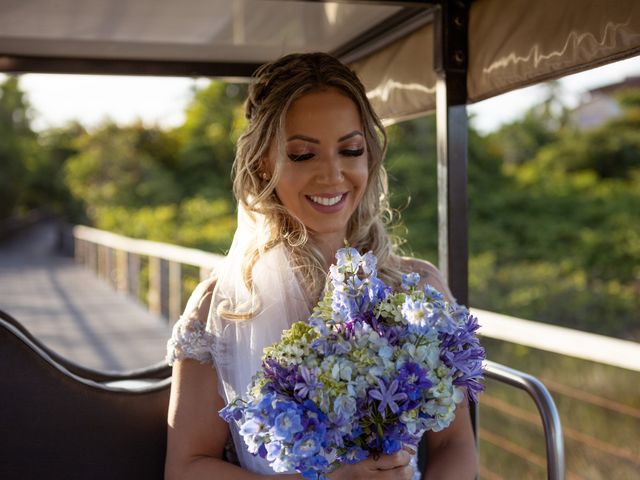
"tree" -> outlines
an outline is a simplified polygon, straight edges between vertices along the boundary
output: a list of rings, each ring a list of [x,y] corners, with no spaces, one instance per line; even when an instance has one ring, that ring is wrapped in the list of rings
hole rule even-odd
[[[206,88],[196,91],[193,99],[186,111],[186,122],[176,132],[180,140],[181,146],[179,154],[177,173],[187,196],[203,195],[209,198],[225,197],[231,199],[231,167],[233,162],[235,143],[244,126],[244,119],[242,111],[242,101],[246,95],[246,86],[239,84],[229,84],[219,81],[212,81]]]
[[[140,207],[177,202],[181,196],[180,188],[169,168],[162,163],[171,163],[171,153],[158,153],[162,145],[174,145],[172,141],[162,138],[166,134],[158,129],[148,129],[140,124],[126,127],[121,127],[109,122],[90,135],[84,135],[78,142],[78,153],[67,160],[65,168],[66,181],[73,194],[86,205],[90,217],[95,214],[96,208],[107,206]]]
[[[77,140],[87,133],[79,123],[73,122],[64,127],[50,129],[40,133],[38,137],[38,147],[26,165],[27,173],[21,204],[27,209],[40,209],[58,214],[70,221],[85,221],[81,206],[73,197],[67,186],[64,173],[67,159],[78,153]]]
[[[9,76],[0,86],[0,168],[2,172],[0,176],[0,219],[11,215],[19,204],[24,190],[28,172],[27,164],[36,153],[36,135],[31,128],[30,124],[31,110],[25,95],[19,88],[19,79],[15,76]]]

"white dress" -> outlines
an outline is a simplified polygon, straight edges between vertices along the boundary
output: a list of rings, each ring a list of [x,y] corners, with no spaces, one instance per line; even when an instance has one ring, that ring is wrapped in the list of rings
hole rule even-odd
[[[172,365],[176,360],[190,358],[215,367],[219,378],[219,391],[226,404],[245,393],[254,374],[260,369],[263,349],[279,340],[283,331],[290,327],[294,322],[307,319],[310,313],[310,308],[289,265],[285,247],[277,246],[264,254],[254,268],[253,277],[257,294],[252,297],[238,276],[225,274],[234,271],[241,271],[237,256],[227,256],[221,270],[223,274],[202,282],[193,293],[183,314],[175,325],[167,347],[167,362]],[[263,474],[276,474],[265,459],[252,455],[232,422],[230,429],[240,465],[250,471]],[[232,305],[235,311],[256,311],[255,315],[246,320],[228,320],[220,310],[227,309]],[[200,303],[211,295],[210,310],[206,320],[198,315]]]

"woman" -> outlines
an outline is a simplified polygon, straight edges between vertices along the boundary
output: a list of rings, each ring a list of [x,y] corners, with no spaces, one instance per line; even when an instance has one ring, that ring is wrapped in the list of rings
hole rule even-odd
[[[385,131],[366,98],[364,88],[353,72],[329,55],[318,53],[286,56],[257,70],[246,101],[247,131],[239,138],[234,166],[234,190],[239,206],[238,229],[223,268],[196,289],[169,342],[168,360],[174,364],[168,427],[166,479],[252,479],[274,473],[263,459],[251,456],[234,426],[229,427],[217,413],[231,399],[243,393],[260,364],[263,347],[274,343],[291,323],[306,318],[322,292],[328,267],[333,263],[336,251],[346,243],[362,252],[372,250],[377,257],[379,276],[390,285],[398,285],[401,272],[418,271],[422,278],[453,300],[437,269],[427,262],[397,257],[382,220],[387,211],[386,176],[382,163],[386,146]],[[476,477],[476,453],[466,401],[458,407],[453,425],[439,433],[427,432],[429,464],[425,479],[470,479]],[[341,467],[330,475],[330,479],[403,479],[413,477],[412,449],[406,448],[396,453]],[[223,459],[230,434],[237,451],[241,468]]]

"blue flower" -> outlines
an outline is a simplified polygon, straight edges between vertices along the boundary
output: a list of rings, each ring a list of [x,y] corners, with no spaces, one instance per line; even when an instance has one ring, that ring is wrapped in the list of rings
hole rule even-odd
[[[398,451],[402,448],[402,442],[395,438],[385,437],[383,440],[383,452],[388,455],[390,455]]]
[[[240,430],[241,435],[246,436],[255,434],[261,431],[262,427],[260,423],[253,419],[249,419],[241,425]]]
[[[421,334],[426,332],[429,326],[427,319],[428,312],[425,303],[419,299],[414,299],[409,296],[407,296],[401,307],[401,313],[409,327],[409,331]]]
[[[388,387],[383,380],[378,379],[378,389],[373,389],[369,390],[368,395],[372,398],[379,401],[378,411],[384,418],[387,406],[394,414],[399,412],[400,408],[397,402],[407,400],[407,395],[403,392],[397,393],[399,385],[398,380],[393,380]]]
[[[444,302],[444,297],[442,293],[435,288],[429,284],[425,284],[424,286],[425,300],[432,303]]]
[[[368,457],[368,452],[359,446],[357,445],[352,445],[347,448],[346,452],[342,455],[341,460],[346,463],[353,464],[362,461]]]
[[[334,404],[334,412],[338,419],[336,422],[339,426],[347,422],[351,421],[356,412],[356,402],[354,398],[346,395],[340,395],[335,399]]]
[[[298,413],[295,409],[288,409],[280,413],[275,417],[275,421],[271,432],[273,437],[277,440],[282,440],[288,442],[292,440],[294,434],[302,431],[302,426],[301,419]]]
[[[345,247],[338,250],[336,254],[337,266],[340,267],[346,267],[348,271],[355,272],[358,268],[361,261],[361,256],[355,248],[351,247]]]
[[[275,441],[270,441],[266,446],[267,453],[266,457],[268,461],[272,462],[279,457],[282,450],[282,443]]]
[[[321,455],[314,455],[302,459],[296,467],[297,470],[301,472],[304,478],[316,480],[325,480],[324,473],[327,469],[329,463],[325,457]]]
[[[295,442],[293,446],[293,454],[301,458],[306,458],[317,454],[321,447],[320,440],[317,435],[309,434],[303,437]]]
[[[422,398],[423,391],[431,387],[432,383],[427,376],[427,372],[414,362],[406,362],[398,371],[397,379],[399,383],[399,389],[407,394],[410,404],[407,408],[415,408],[418,403],[417,401]]]
[[[241,419],[243,414],[243,405],[238,405],[239,402],[232,402],[219,411],[220,416],[229,423],[232,419],[237,421]]]
[[[376,274],[377,264],[377,259],[373,252],[369,251],[362,257],[362,267],[363,271],[366,276],[372,276]]]
[[[401,287],[405,290],[409,290],[414,287],[418,284],[420,280],[420,276],[418,273],[412,272],[413,273],[403,274],[401,280]]]

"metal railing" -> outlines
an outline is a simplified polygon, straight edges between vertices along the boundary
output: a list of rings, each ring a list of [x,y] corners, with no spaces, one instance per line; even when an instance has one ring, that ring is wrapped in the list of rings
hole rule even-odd
[[[528,374],[491,361],[486,361],[484,372],[486,377],[506,384],[524,391],[532,398],[538,409],[543,426],[545,440],[547,469],[547,479],[552,480],[563,480],[565,476],[564,443],[561,423],[557,408],[549,392],[540,380]]]

